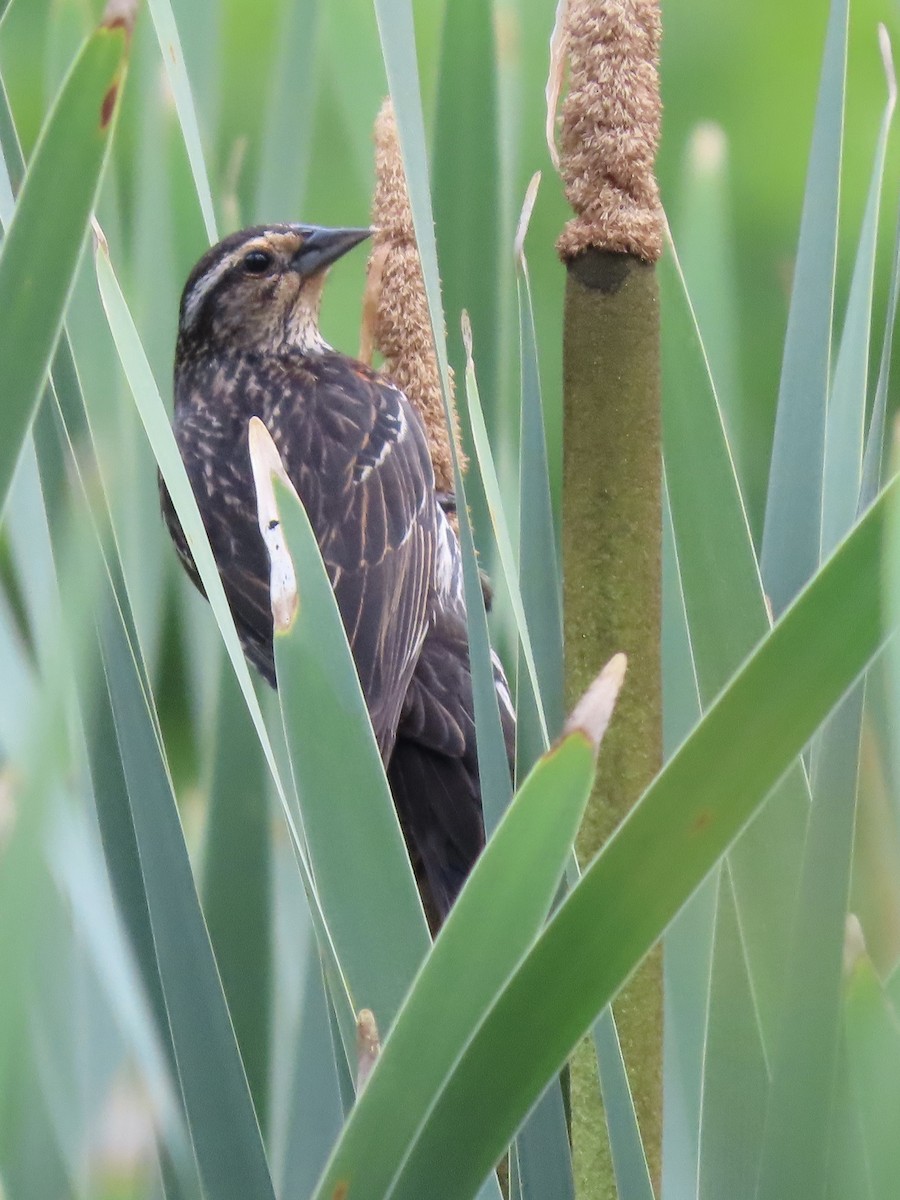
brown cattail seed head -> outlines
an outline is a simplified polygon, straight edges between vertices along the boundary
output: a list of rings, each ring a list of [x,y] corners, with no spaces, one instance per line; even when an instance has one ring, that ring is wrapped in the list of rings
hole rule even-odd
[[[661,30],[658,0],[570,0],[564,24],[570,75],[569,90],[562,109],[561,172],[575,217],[569,221],[556,244],[560,256],[567,261],[590,247],[633,255],[654,262],[661,254],[664,220],[653,165],[659,141],[661,114],[658,65]]]
[[[376,164],[376,184],[371,222],[376,229],[367,285],[367,320],[371,322],[374,342],[385,359],[384,372],[401,388],[422,417],[428,437],[437,491],[454,492],[453,464],[427,302],[392,105],[388,98],[383,104],[375,124]],[[454,412],[454,436],[462,470],[467,463],[461,450],[458,421]]]

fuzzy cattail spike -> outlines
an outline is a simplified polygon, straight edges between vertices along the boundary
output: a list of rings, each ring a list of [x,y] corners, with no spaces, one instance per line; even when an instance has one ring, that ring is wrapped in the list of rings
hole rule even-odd
[[[631,254],[645,261],[657,261],[662,251],[664,220],[653,165],[659,142],[661,111],[657,65],[661,32],[659,6],[655,0],[570,0],[564,18],[564,40],[569,62],[569,88],[562,112],[560,170],[574,214],[557,241],[558,253],[566,261],[590,247]]]
[[[368,271],[362,344],[364,358],[375,344],[385,358],[384,371],[404,392],[420,414],[426,427],[438,491],[451,493],[455,490],[452,458],[426,296],[415,236],[392,105],[389,99],[384,102],[375,124],[376,164],[376,187],[371,221],[376,231]],[[454,434],[461,467],[465,468],[457,421],[454,414]]]

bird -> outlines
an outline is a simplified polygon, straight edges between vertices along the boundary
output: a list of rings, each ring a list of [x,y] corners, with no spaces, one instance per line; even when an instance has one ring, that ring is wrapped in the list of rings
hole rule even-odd
[[[327,344],[319,329],[319,304],[328,268],[371,234],[369,229],[276,223],[237,231],[210,248],[192,269],[182,293],[175,354],[173,430],[207,533],[246,659],[276,688],[268,552],[260,532],[248,441],[249,421],[255,416],[264,422],[310,519],[343,622],[431,931],[441,926],[483,847],[484,835],[460,546],[448,514],[454,510],[454,497],[437,492],[425,428],[412,402],[387,377]],[[161,511],[184,569],[202,593],[203,588],[172,501],[160,475]],[[510,765],[514,754],[515,720],[509,689],[499,658],[493,654],[494,682]]]

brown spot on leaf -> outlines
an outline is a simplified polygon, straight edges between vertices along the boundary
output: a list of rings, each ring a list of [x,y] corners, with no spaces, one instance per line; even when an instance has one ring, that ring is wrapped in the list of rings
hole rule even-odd
[[[707,829],[713,822],[713,814],[708,810],[703,809],[699,812],[693,820],[691,828],[693,833],[700,833]]]
[[[115,107],[118,91],[118,83],[114,83],[107,91],[103,99],[101,110],[101,129],[105,129],[108,125],[112,117]]]
[[[173,44],[169,42],[168,49],[169,55],[173,64],[177,64],[177,58],[175,48]]]
[[[101,23],[102,27],[111,30],[122,28],[129,39],[133,30],[138,8],[138,0],[107,0]]]
[[[340,1180],[333,1191],[333,1200],[345,1200],[349,1193],[349,1181],[345,1180]]]

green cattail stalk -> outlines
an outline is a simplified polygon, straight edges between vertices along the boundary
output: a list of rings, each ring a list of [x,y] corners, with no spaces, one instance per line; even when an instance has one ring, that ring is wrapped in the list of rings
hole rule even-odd
[[[658,70],[660,23],[658,0],[570,0],[561,35],[569,70],[569,88],[562,112],[560,170],[574,214],[557,241],[565,265],[563,546],[567,690],[570,703],[587,685],[599,665],[619,650],[628,654],[629,675],[604,747],[604,768],[578,843],[581,860],[591,858],[622,819],[661,765],[660,605],[661,461],[658,291],[654,265],[661,252],[664,223],[653,167],[660,129]],[[619,997],[615,1010],[642,1134],[653,1178],[659,1180],[661,1133],[661,955],[655,952]],[[576,1166],[587,1197],[616,1195],[605,1140],[597,1121],[596,1078],[590,1056],[582,1055],[573,1065],[572,1090]]]

